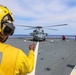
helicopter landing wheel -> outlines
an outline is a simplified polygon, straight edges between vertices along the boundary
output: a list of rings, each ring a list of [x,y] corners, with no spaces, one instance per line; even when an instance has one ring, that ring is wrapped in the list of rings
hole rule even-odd
[[[45,41],[45,39],[42,40]]]

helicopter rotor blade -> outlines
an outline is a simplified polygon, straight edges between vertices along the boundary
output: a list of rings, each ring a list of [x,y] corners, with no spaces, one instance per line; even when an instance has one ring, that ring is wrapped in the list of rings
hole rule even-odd
[[[36,29],[34,28],[29,28],[27,29],[23,29],[25,30]]]
[[[54,27],[61,26],[65,26],[69,24],[58,24],[60,25],[56,25],[46,26],[47,27]]]
[[[58,31],[58,29],[48,28],[46,28],[46,29]]]
[[[36,28],[33,26],[29,26],[21,25],[17,25],[15,26],[27,27],[33,27]]]

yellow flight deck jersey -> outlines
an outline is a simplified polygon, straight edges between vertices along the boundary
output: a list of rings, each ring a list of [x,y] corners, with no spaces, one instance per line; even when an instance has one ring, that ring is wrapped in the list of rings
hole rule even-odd
[[[30,50],[28,56],[26,56],[24,52],[21,52],[23,51],[19,49],[12,46],[8,44],[6,44],[0,43],[0,75],[26,75],[26,74],[31,72],[33,70],[34,66],[34,51],[32,50]]]

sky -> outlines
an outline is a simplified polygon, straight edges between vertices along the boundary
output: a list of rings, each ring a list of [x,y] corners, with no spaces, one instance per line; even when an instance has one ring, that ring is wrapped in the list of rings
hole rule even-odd
[[[31,30],[26,30],[26,27],[22,27],[18,26],[15,25],[19,25],[34,26],[42,26],[45,33],[47,33],[51,35],[76,35],[76,0],[0,0],[0,4],[5,6],[8,7],[8,8],[12,13],[14,17],[14,24],[16,27],[14,34],[28,34],[34,31],[30,29]],[[58,29],[58,31],[52,30],[50,30],[43,27],[46,26],[57,25],[60,24],[68,24],[67,26],[63,26],[53,27],[51,28]]]

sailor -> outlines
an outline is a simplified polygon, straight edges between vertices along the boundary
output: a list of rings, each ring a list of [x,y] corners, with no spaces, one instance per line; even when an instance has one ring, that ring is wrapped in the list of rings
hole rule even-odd
[[[63,34],[62,36],[62,41],[65,40],[66,42],[66,38]]]
[[[9,36],[13,35],[15,28],[15,26],[13,24],[14,19],[12,14],[8,8],[4,6],[0,5],[0,75],[15,75],[19,74],[17,75],[27,74],[31,72],[32,72],[32,71],[34,67],[34,50],[35,44],[33,43],[29,45],[29,52],[27,56],[21,49],[19,49],[14,47],[8,44],[3,43],[8,39]]]

